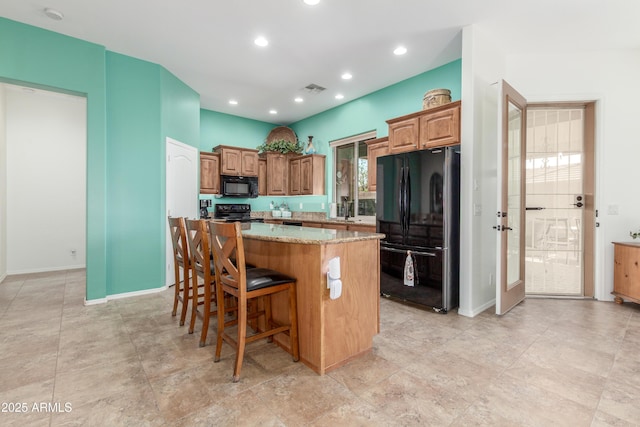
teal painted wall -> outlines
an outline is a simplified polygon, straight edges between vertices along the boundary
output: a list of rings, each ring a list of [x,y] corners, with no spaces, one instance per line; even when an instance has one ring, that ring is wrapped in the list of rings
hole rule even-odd
[[[114,294],[157,288],[164,285],[165,211],[165,137],[170,137],[195,147],[200,145],[200,114],[199,95],[161,66],[107,51],[101,46],[5,19],[0,17],[0,81],[83,95],[87,98],[87,300],[101,299]],[[157,217],[150,216],[148,212],[157,212]]]
[[[163,193],[161,192],[163,153],[161,133],[161,66],[115,53],[106,52],[107,94],[107,192],[108,196],[107,211],[107,295],[157,288],[163,284],[163,262],[159,263],[159,258],[164,255],[164,243],[161,239],[159,222],[150,218],[149,212],[162,212]]]
[[[0,17],[0,80],[13,83],[75,93],[87,96],[87,280],[86,299],[104,298],[107,294],[106,238],[107,228],[106,168],[107,164],[106,147],[106,134],[105,49],[101,46],[9,20]]]
[[[274,124],[240,117],[204,109],[200,111],[200,151],[212,152],[213,147],[220,145],[228,145],[254,149],[264,142],[271,130],[278,125]]]
[[[162,110],[162,131],[163,137],[169,137],[176,140],[199,149],[200,141],[200,95],[164,68],[160,67],[161,84]]]

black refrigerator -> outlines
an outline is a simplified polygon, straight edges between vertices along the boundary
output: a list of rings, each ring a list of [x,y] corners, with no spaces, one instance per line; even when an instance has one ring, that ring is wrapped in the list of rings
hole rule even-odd
[[[417,151],[380,157],[377,160],[376,179],[376,225],[378,233],[384,233],[385,237],[381,242],[381,266],[380,283],[381,295],[443,313],[458,306],[459,301],[460,169],[460,146],[443,148]],[[405,267],[409,250],[413,266],[413,286],[407,286]]]

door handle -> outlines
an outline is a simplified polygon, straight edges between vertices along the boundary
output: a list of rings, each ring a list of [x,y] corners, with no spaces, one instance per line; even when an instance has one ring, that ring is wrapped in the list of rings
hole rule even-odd
[[[525,210],[543,210],[547,208],[544,207],[526,207]]]
[[[573,204],[571,204],[579,208],[583,207],[584,206],[582,202],[578,202]]]

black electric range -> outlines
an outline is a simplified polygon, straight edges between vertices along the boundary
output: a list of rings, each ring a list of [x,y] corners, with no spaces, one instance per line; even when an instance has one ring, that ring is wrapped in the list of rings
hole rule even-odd
[[[251,206],[248,204],[215,204],[214,209],[214,219],[219,220],[223,220],[227,222],[263,222],[263,218],[251,218]]]

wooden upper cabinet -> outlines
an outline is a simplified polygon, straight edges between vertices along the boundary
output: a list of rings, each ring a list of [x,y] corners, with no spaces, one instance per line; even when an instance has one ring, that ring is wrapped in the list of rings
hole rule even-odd
[[[259,157],[258,162],[258,195],[267,195],[267,160]]]
[[[432,148],[453,145],[460,143],[460,101],[453,105],[441,110],[432,112],[420,117],[420,121],[419,142],[420,148]]]
[[[220,174],[224,175],[243,176],[258,176],[258,150],[220,145],[214,148],[214,152],[220,153],[221,159]]]
[[[367,145],[368,183],[368,191],[376,191],[377,158],[389,154],[389,148],[388,137],[381,138],[366,141]]]
[[[392,123],[388,120],[389,126],[389,148],[391,153],[399,153],[403,152],[414,151],[418,149],[419,117],[413,117],[408,119],[397,121]]]
[[[299,156],[298,158],[294,158],[289,161],[289,195],[302,195],[301,174],[301,159]]]
[[[258,163],[258,150],[253,150],[243,149],[241,152],[241,157],[242,161],[241,163],[242,167],[241,168],[243,176],[259,176]]]
[[[461,100],[436,107],[393,119],[387,120],[389,127],[389,153],[392,154],[423,149],[460,144],[460,120]]]
[[[302,195],[321,195],[325,194],[325,156],[314,154],[312,155],[306,155],[300,158],[300,189]]]
[[[220,155],[215,153],[201,152],[200,155],[200,194],[220,194]]]
[[[267,171],[267,195],[287,195],[288,191],[289,161],[288,155],[272,152],[266,153]]]

